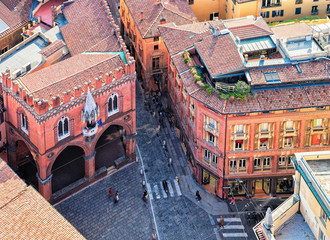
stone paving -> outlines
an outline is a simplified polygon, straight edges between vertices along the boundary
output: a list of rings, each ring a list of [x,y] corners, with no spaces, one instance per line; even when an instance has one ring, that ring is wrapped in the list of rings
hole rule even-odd
[[[237,209],[204,190],[193,178],[185,155],[181,147],[181,142],[166,120],[164,128],[159,126],[157,116],[154,117],[150,109],[146,110],[144,103],[145,99],[137,82],[137,154],[139,161],[131,164],[97,182],[66,200],[59,203],[55,207],[70,223],[88,239],[123,239],[128,240],[151,239],[153,232],[157,234],[158,239],[166,240],[197,239],[215,240],[224,239],[251,239],[255,237],[251,229],[255,223],[246,221],[247,211],[251,211],[251,200],[237,200]],[[119,191],[120,202],[116,204],[107,195],[109,187]],[[146,180],[149,197],[147,203],[141,200],[143,189],[142,180]],[[225,219],[225,229],[219,229],[217,221],[221,214]],[[200,190],[202,199],[199,203],[195,198],[195,190]],[[169,192],[165,192],[162,186],[164,180],[168,182]],[[167,150],[163,149],[162,143],[165,139],[167,143]],[[173,160],[173,165],[167,164],[170,156]],[[264,205],[270,204],[269,200],[264,200]],[[261,205],[257,201],[253,200],[254,205]],[[140,174],[140,169],[144,169],[144,175]],[[179,183],[175,182],[176,177],[180,178]]]

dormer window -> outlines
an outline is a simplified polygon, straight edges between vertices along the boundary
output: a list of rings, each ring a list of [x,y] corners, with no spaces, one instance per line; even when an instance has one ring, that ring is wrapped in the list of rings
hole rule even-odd
[[[69,121],[68,117],[62,117],[58,123],[58,140],[61,140],[69,136],[70,135],[69,126]]]
[[[27,116],[23,113],[21,113],[21,128],[27,135],[28,133],[28,121]]]
[[[108,116],[112,115],[117,112],[119,111],[118,106],[118,95],[116,93],[112,93],[110,97],[108,103]]]

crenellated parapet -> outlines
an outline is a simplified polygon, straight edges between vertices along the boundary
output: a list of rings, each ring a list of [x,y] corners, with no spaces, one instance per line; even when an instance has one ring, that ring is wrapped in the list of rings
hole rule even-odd
[[[84,104],[89,87],[92,92],[93,97],[96,98],[108,92],[113,91],[125,84],[135,81],[135,67],[133,62],[130,64],[126,64],[124,68],[120,67],[114,70],[114,72],[106,72],[102,77],[101,75],[92,81],[86,81],[83,88],[80,84],[71,90],[70,89],[63,91],[61,95],[52,96],[50,100],[46,99],[39,99],[34,97],[33,93],[29,93],[23,86],[20,86],[17,80],[12,80],[10,76],[10,70],[2,74],[3,93],[11,97],[29,112],[33,115],[36,120],[40,124],[48,119],[64,113],[65,112],[73,108]]]

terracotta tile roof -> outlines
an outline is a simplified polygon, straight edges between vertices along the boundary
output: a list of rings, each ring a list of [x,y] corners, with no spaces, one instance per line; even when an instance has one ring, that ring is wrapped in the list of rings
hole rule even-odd
[[[49,239],[86,239],[61,215],[32,187],[25,184],[9,167],[4,161],[0,159],[0,222],[1,228],[0,235],[0,239]]]
[[[158,25],[160,25],[160,19],[164,18],[167,23],[174,23],[177,25],[181,25],[190,23],[198,21],[195,15],[186,0],[178,0],[172,1],[168,0],[168,3],[162,2],[157,3],[157,0],[146,0],[142,1],[130,0],[124,0],[134,21],[140,33],[143,38],[148,38],[159,35],[157,28]],[[140,19],[140,12],[143,11],[143,15],[144,17],[142,21]]]
[[[64,46],[65,46],[65,43],[61,40],[57,40],[55,41],[38,53],[45,55],[43,56],[48,57],[54,53],[59,50]]]
[[[2,38],[7,35],[11,32],[21,27],[29,21],[29,16],[32,4],[32,0],[24,0],[20,1],[16,0],[1,0],[0,3],[0,19],[8,25],[9,29],[1,33],[0,34],[0,38]]]
[[[233,72],[240,70],[244,68],[243,60],[237,48],[236,44],[232,38],[231,34],[224,35],[220,35],[217,37],[211,35],[204,38],[203,41],[196,43],[195,46],[198,52],[209,72],[213,77],[215,76]]]
[[[237,22],[235,23],[231,23],[236,21],[235,20],[235,19],[231,20],[232,22],[224,22],[227,27],[228,27],[235,37],[238,36],[241,40],[260,37],[272,35],[273,33],[266,23],[263,18],[252,19],[248,18],[244,20],[246,21],[239,19],[241,20],[236,20]]]
[[[309,101],[303,88],[299,87],[294,87],[296,88],[289,88],[275,89],[256,91],[255,94],[257,94],[257,98],[259,102],[260,106],[263,111],[269,110],[273,110],[293,108],[298,108],[307,107],[311,105]]]
[[[87,51],[98,51],[102,52],[109,51],[122,51],[116,36],[113,34],[113,27],[109,21],[101,0],[80,0],[74,2],[63,9],[63,11],[68,23],[60,28],[65,41],[72,55],[75,55]]]
[[[189,69],[188,65],[184,63],[184,61],[182,55],[183,54],[178,54],[176,55],[172,57],[171,57],[176,68],[178,73],[181,73]]]
[[[248,99],[244,102],[242,101],[234,101],[226,100],[226,106],[224,110],[224,113],[242,113],[251,112],[262,111],[262,109],[259,104],[258,99],[255,97],[251,97],[253,98],[246,98]]]
[[[316,86],[304,87],[304,89],[312,106],[317,106],[330,105],[330,87],[329,85],[325,85],[323,86]]]
[[[159,31],[162,38],[170,54],[171,55],[184,50],[191,47],[196,43],[202,40],[204,37],[212,34],[210,28],[211,25],[216,26],[220,26],[223,22],[220,20],[210,22],[200,22],[196,23],[177,26],[174,24],[170,24],[162,25],[158,26]],[[179,42],[177,36],[180,36],[180,40]]]
[[[296,65],[284,66],[280,66],[264,68],[253,68],[249,70],[249,74],[250,74],[253,86],[254,85],[268,84],[265,77],[265,73],[270,72],[276,72],[279,78],[282,83],[289,83],[310,81],[314,81],[328,79],[330,78],[330,75],[328,71],[328,66],[330,66],[330,61],[325,59],[303,63],[300,63]],[[298,66],[301,71],[301,73],[298,72],[298,68],[295,66]]]
[[[183,84],[189,95],[190,94],[191,94],[196,91],[200,89],[197,84],[194,83],[194,81],[192,81],[193,77],[192,73],[190,71],[186,71],[188,72],[185,72],[181,74],[180,75]]]
[[[57,95],[62,96],[64,91],[71,90],[72,94],[75,86],[81,85],[83,87],[85,82],[90,80],[94,86],[95,78],[100,76],[104,77],[105,71],[109,72],[114,70],[119,67],[124,67],[124,63],[119,55],[120,54],[79,54],[63,61],[22,77],[17,80],[20,85],[27,90],[27,93],[33,93],[34,99],[38,98],[48,100],[50,104],[52,97]]]

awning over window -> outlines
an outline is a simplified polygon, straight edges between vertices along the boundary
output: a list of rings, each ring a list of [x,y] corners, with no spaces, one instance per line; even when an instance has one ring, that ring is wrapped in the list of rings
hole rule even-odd
[[[236,143],[243,144],[243,140],[236,140]]]
[[[285,139],[287,139],[294,138],[292,136],[286,136]]]
[[[260,141],[260,143],[264,143],[268,141],[268,138],[261,138]]]

